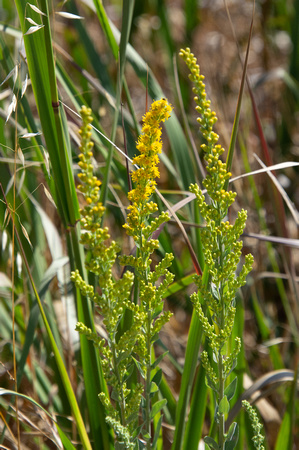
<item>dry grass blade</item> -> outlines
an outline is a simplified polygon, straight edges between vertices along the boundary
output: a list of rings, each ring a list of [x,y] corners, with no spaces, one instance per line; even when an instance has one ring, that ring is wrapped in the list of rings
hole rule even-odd
[[[245,60],[243,66],[243,71],[240,86],[237,105],[234,120],[230,144],[226,161],[228,170],[231,170],[232,164],[235,145],[237,137],[240,117],[241,106],[243,94],[246,78],[247,69],[249,54],[251,39],[252,35],[254,18],[255,8],[255,0],[253,4],[252,16],[251,21],[248,38],[246,52]],[[229,19],[234,37],[238,47],[238,42],[235,35],[234,29],[226,0],[225,2],[226,11]],[[227,190],[229,184],[229,180],[227,180],[224,189]],[[240,56],[240,52],[238,48],[241,64],[242,64],[242,60]]]
[[[279,182],[277,178],[273,175],[269,169],[268,167],[267,173],[270,178],[277,188],[288,207],[298,227],[299,223],[299,213],[295,206],[295,205],[290,199],[286,192],[282,186]],[[266,167],[265,165],[257,155],[254,155],[256,159],[263,168],[267,168]],[[298,165],[299,163],[295,163],[294,165]]]
[[[168,210],[175,220],[181,231],[185,241],[188,247],[193,264],[197,274],[200,275],[203,273],[195,253],[193,248],[190,242],[187,234],[184,227],[179,219],[176,214],[174,210],[162,195],[156,188],[155,190],[156,194],[157,194],[167,208]],[[161,229],[157,230],[158,231]]]
[[[261,377],[252,384],[250,388],[248,388],[236,402],[230,412],[227,421],[227,426],[228,428],[234,419],[240,411],[242,407],[242,401],[247,400],[251,402],[256,401],[260,398],[265,396],[265,391],[269,389],[269,388],[274,389],[280,385],[286,383],[291,383],[294,379],[294,370],[283,369],[281,370],[273,371],[268,373]]]
[[[241,236],[257,239],[263,241],[265,241],[284,245],[292,247],[299,248],[299,241],[298,239],[294,239],[281,237],[271,236],[267,236],[259,234],[253,233],[245,233]]]

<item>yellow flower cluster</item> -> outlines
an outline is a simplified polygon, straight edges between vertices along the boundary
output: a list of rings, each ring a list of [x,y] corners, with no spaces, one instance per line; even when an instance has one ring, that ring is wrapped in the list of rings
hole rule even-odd
[[[157,204],[148,201],[154,190],[156,185],[155,179],[160,176],[158,168],[159,159],[158,155],[162,150],[161,134],[162,134],[160,123],[168,119],[173,108],[168,103],[165,98],[153,102],[150,109],[143,117],[143,123],[142,132],[138,140],[136,148],[139,150],[140,154],[134,157],[133,163],[139,166],[132,174],[132,180],[136,186],[128,193],[128,198],[132,203],[128,208],[130,212],[127,219],[127,223],[124,226],[130,236],[137,236],[136,231],[145,227],[145,218],[150,214],[157,210]]]
[[[84,208],[80,209],[81,219],[81,225],[86,231],[95,233],[98,228],[98,224],[105,211],[105,207],[99,202],[100,192],[100,187],[101,183],[96,176],[93,175],[94,170],[93,161],[93,154],[92,150],[94,145],[91,139],[91,129],[92,131],[91,122],[92,122],[91,109],[83,105],[80,111],[82,119],[82,126],[79,132],[81,139],[79,159],[79,165],[81,172],[77,175],[81,182],[78,186],[78,190],[84,195],[87,204]]]

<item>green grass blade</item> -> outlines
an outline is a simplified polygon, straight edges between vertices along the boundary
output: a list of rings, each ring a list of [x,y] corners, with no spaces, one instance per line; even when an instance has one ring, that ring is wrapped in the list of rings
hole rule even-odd
[[[238,100],[236,110],[231,137],[230,144],[229,148],[226,162],[228,171],[230,171],[232,164],[233,157],[238,131],[240,116],[241,107],[243,94],[246,78],[246,73],[248,61],[250,45],[253,27],[254,8],[253,6],[253,11],[248,40],[246,54],[243,69],[242,77],[239,92]],[[229,182],[227,179],[224,189],[227,190]]]
[[[118,46],[112,32],[104,7],[101,0],[93,0],[93,3],[100,23],[102,27],[106,37],[107,41],[109,44],[115,59],[116,61],[118,58],[118,50],[119,52]]]
[[[112,444],[113,436],[105,421],[105,413],[104,408],[98,397],[99,392],[107,392],[107,387],[104,379],[99,357],[99,353],[91,341],[87,340],[84,336],[80,336],[80,347],[85,387],[89,418],[93,438],[99,449],[103,449],[107,450],[112,448]],[[76,293],[78,320],[94,331],[95,329],[93,318],[93,311],[91,303],[89,299],[82,297],[80,292],[76,288]],[[77,229],[71,227],[70,234],[67,235],[68,247],[73,249],[73,258],[70,259],[71,263],[71,269],[77,268],[81,274],[86,274],[81,262],[83,259],[81,255],[82,248],[78,243]],[[75,265],[71,262],[75,260]]]
[[[191,35],[191,34],[194,29],[199,21],[200,9],[200,0],[185,0],[185,4],[186,24],[186,28],[187,34],[190,39]]]
[[[207,395],[208,391],[205,379],[205,371],[200,364],[199,372],[197,376],[192,397],[185,434],[183,448],[187,450],[195,450],[199,447],[199,442],[202,436],[202,430],[207,404]]]
[[[60,425],[56,424],[56,427],[60,438],[64,449],[67,450],[76,450],[76,446],[75,448],[73,444],[72,444],[68,438],[59,426]]]
[[[194,280],[195,273],[190,274],[179,280],[171,284],[167,289],[165,293],[165,298],[166,298],[174,294],[187,287],[191,284],[193,283],[193,278]]]
[[[58,202],[58,209],[61,217],[66,227],[73,225],[67,237],[68,248],[72,267],[77,267],[84,277],[83,258],[83,250],[79,243],[78,232],[74,227],[79,217],[79,206],[72,171],[72,167],[70,158],[71,150],[68,146],[68,137],[64,134],[67,127],[64,114],[61,114],[57,95],[55,71],[49,21],[47,1],[43,0],[40,6],[46,14],[43,18],[44,28],[32,34],[24,36],[27,59],[30,76],[44,135],[52,166]],[[98,393],[106,389],[100,374],[98,353],[92,344],[83,338],[81,342],[83,369],[92,435],[99,448],[109,448],[111,438],[104,417],[103,406],[97,398]],[[77,301],[78,319],[94,330],[92,310],[87,303],[78,296]],[[25,9],[28,7],[24,0],[17,0],[16,3],[21,24],[24,33],[28,30],[25,26]],[[40,21],[39,14],[33,13],[35,21]]]
[[[176,164],[176,166],[180,172],[180,175],[176,179],[182,190],[188,190],[191,183],[194,183],[194,173],[192,169],[192,162],[188,145],[181,126],[173,110],[171,116],[165,124],[165,128],[167,132]],[[145,62],[132,46],[128,44],[126,53],[128,62],[132,65],[136,74],[144,86],[148,88],[149,95],[154,99],[158,99],[165,96],[158,82],[150,69]],[[119,32],[113,24],[111,24],[111,28],[118,42],[119,39]]]
[[[294,374],[294,379],[291,385],[290,393],[286,411],[285,411],[282,423],[281,424],[275,446],[275,450],[285,449],[286,450],[293,450],[294,429],[296,414],[296,400],[298,392],[298,364],[297,368]]]
[[[22,376],[31,345],[33,344],[34,337],[40,315],[40,311],[38,305],[38,303],[34,303],[30,309],[30,314],[26,332],[24,344],[22,350],[22,355],[20,361],[18,362],[17,377],[17,382],[18,386],[20,385]],[[62,258],[59,263],[58,260],[52,264],[45,274],[44,278],[41,283],[38,295],[42,301],[45,296],[50,284],[57,273],[58,268],[66,263],[66,258]],[[62,347],[59,337],[56,336],[56,342],[60,343],[60,347]],[[62,348],[60,348],[60,352],[62,352]]]
[[[110,94],[114,95],[114,89],[108,72],[107,67],[103,62],[101,56],[97,51],[92,40],[89,36],[88,29],[84,23],[80,20],[74,20],[74,25],[77,29],[81,44],[84,48],[89,61],[93,68],[104,89],[108,91]],[[79,15],[79,12],[75,3],[73,0],[72,0],[66,4],[69,11],[74,14]]]
[[[121,99],[121,95],[124,78],[124,73],[126,58],[126,50],[129,38],[131,28],[134,6],[135,2],[132,0],[123,0],[123,6],[122,25],[120,42],[119,47],[119,67],[117,80],[116,93],[116,106],[110,141],[114,142],[115,140],[116,131],[119,117],[119,111]],[[108,184],[110,176],[111,166],[114,151],[114,147],[111,145],[109,149],[108,157],[106,161],[106,168],[102,184],[101,189],[100,201],[105,205],[107,199],[108,193]],[[111,44],[112,47],[112,41]]]
[[[185,431],[186,414],[191,394],[192,386],[196,369],[200,344],[202,337],[202,329],[197,315],[194,311],[192,318],[188,338],[183,376],[182,377],[180,393],[177,407],[174,440],[172,446],[172,450],[181,450]]]
[[[40,311],[47,333],[59,372],[71,407],[78,430],[82,443],[84,449],[88,450],[92,449],[87,433],[80,411],[71,383],[69,378],[62,358],[56,343],[51,329],[44,310],[43,305],[39,296],[33,279],[30,270],[28,263],[18,232],[15,227],[15,233],[19,246],[23,261],[26,267],[27,273],[39,307]]]
[[[189,402],[194,379],[196,367],[198,362],[199,349],[202,338],[202,328],[197,313],[193,311],[191,323],[189,331],[188,339],[185,357],[185,362],[181,385],[180,393],[177,408],[175,430],[174,440],[172,446],[172,450],[181,450],[184,438],[186,417],[187,409]],[[203,277],[203,283],[207,283],[208,279],[208,271],[204,268]]]
[[[77,205],[75,190],[70,189],[66,182],[66,174],[69,174],[69,164],[65,167],[66,163],[67,151],[63,134],[63,129],[60,119],[59,108],[56,108],[56,113],[54,117],[52,103],[57,104],[59,98],[51,96],[55,94],[56,79],[50,79],[50,75],[53,75],[53,71],[48,66],[49,61],[53,58],[46,58],[46,52],[51,51],[45,41],[46,37],[50,38],[44,30],[50,27],[45,27],[32,34],[24,35],[24,41],[30,78],[35,97],[48,152],[50,156],[56,188],[56,192],[53,196],[57,201],[60,214],[65,224],[75,223],[79,216],[74,214],[75,208],[69,208],[69,204]],[[27,22],[25,24],[25,11],[27,3],[23,0],[16,0],[16,4],[23,33],[25,34],[28,30]],[[36,13],[32,12],[32,18],[38,22],[40,19]]]
[[[240,353],[238,354],[237,361],[236,370],[231,373],[230,378],[230,383],[237,375],[237,382],[236,391],[232,401],[233,402],[242,395],[243,389],[243,377],[247,367],[245,356],[244,344],[242,340]],[[237,336],[243,336],[244,330],[245,321],[244,300],[243,302],[239,295],[236,300],[236,313],[231,341],[234,346],[234,341]],[[235,450],[244,450],[244,442],[245,438],[244,427],[240,425],[239,428],[239,437],[237,445]],[[245,411],[241,410],[239,417],[241,414],[240,420],[244,421],[243,412]],[[229,428],[227,425],[227,429]]]
[[[19,103],[22,116],[28,132],[32,133],[36,133],[40,131],[33,117],[31,109],[25,94],[21,99],[21,84],[18,78],[14,87],[16,94],[19,99]],[[41,136],[35,136],[30,139],[33,147],[35,148],[35,154],[33,158],[41,163],[44,175],[50,188],[50,190],[54,199],[57,204],[56,193],[53,178],[49,177],[44,162],[44,157],[42,151],[43,146]],[[3,58],[0,60],[5,73],[9,73],[14,67],[14,62],[9,50],[3,38],[2,34],[0,34],[0,44],[3,54]],[[4,26],[3,31],[8,35],[18,39],[22,39],[22,34],[20,30],[8,26]],[[26,145],[24,139],[20,139],[19,144],[21,148]],[[11,77],[10,82],[10,87],[13,88],[13,81]]]

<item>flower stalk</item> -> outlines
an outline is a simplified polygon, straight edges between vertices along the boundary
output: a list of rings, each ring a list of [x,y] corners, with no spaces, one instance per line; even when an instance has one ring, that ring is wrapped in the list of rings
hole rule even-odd
[[[158,390],[152,379],[152,373],[156,363],[151,358],[153,346],[163,325],[169,320],[171,313],[163,311],[163,298],[165,290],[173,280],[173,276],[168,270],[173,258],[173,254],[166,254],[162,261],[151,271],[151,255],[159,246],[159,242],[151,237],[161,224],[169,219],[168,213],[163,212],[158,216],[152,219],[152,214],[158,210],[157,204],[149,200],[156,187],[156,179],[159,175],[158,165],[159,161],[158,154],[162,151],[161,132],[160,123],[168,119],[172,109],[165,99],[153,102],[149,111],[144,115],[142,131],[137,143],[139,154],[133,159],[133,163],[138,165],[138,169],[132,173],[133,189],[127,194],[131,204],[128,208],[129,212],[127,222],[124,226],[128,235],[132,237],[137,248],[136,256],[122,256],[120,260],[122,264],[131,265],[135,270],[135,275],[137,279],[138,293],[138,303],[145,316],[145,320],[142,327],[143,341],[140,341],[139,358],[137,365],[140,375],[144,380],[144,400],[142,401],[144,422],[142,432],[148,450],[154,446],[155,437],[158,437],[159,429],[155,429],[155,436],[152,435],[152,423],[154,419],[152,405],[154,393]],[[158,279],[163,275],[164,279],[157,287]],[[157,414],[165,403],[163,401],[157,411]]]
[[[207,352],[202,352],[201,361],[206,371],[207,384],[216,393],[216,406],[215,419],[218,426],[218,444],[211,436],[205,437],[205,443],[212,449],[224,450],[227,445],[234,449],[238,438],[238,429],[235,425],[226,433],[225,422],[229,409],[229,402],[234,394],[237,378],[227,387],[227,380],[236,363],[236,359],[240,350],[241,342],[239,336],[235,340],[233,349],[230,354],[228,350],[235,317],[235,304],[236,292],[245,282],[246,276],[250,272],[253,262],[252,254],[245,255],[243,266],[237,276],[236,271],[241,258],[242,244],[239,240],[246,223],[247,213],[243,210],[239,211],[234,224],[230,223],[227,219],[229,207],[233,204],[237,193],[225,190],[226,181],[232,176],[226,165],[220,158],[224,150],[218,143],[219,136],[212,130],[217,120],[216,113],[210,109],[210,101],[206,99],[205,85],[196,59],[188,47],[186,50],[181,50],[180,55],[188,66],[195,96],[196,110],[199,114],[198,121],[205,143],[201,146],[207,166],[207,175],[203,183],[207,193],[207,200],[198,185],[194,184],[190,185],[190,191],[195,194],[201,215],[205,221],[205,227],[201,233],[205,264],[209,273],[208,286],[204,285],[200,277],[195,278],[199,291],[192,295],[193,304],[202,324],[203,330],[212,353],[212,360],[209,359]],[[201,303],[201,297],[205,302],[205,309]]]

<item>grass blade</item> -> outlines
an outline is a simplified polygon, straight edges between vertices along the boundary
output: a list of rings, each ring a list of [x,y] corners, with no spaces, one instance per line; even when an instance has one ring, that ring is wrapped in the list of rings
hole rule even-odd
[[[51,192],[57,204],[59,212],[65,226],[72,228],[67,236],[67,241],[72,268],[77,267],[82,275],[86,276],[83,266],[83,250],[78,241],[78,231],[74,228],[79,216],[79,207],[72,170],[71,159],[71,152],[65,116],[61,112],[61,107],[59,103],[49,21],[48,2],[44,0],[40,2],[41,9],[46,15],[42,17],[44,29],[24,37],[29,72],[36,101],[43,131],[53,170],[53,177],[55,181],[55,191]],[[99,356],[93,345],[82,337],[81,344],[82,358],[88,408],[93,438],[100,448],[109,448],[110,439],[107,426],[104,419],[103,407],[99,400],[95,402],[99,392],[106,389],[102,379],[99,367]],[[78,319],[83,322],[92,329],[94,328],[92,311],[87,302],[82,300],[81,296],[77,296],[77,303]],[[26,32],[25,17],[26,2],[22,0],[17,0],[16,4],[23,33]]]
[[[123,5],[123,9],[122,26],[120,42],[119,47],[119,68],[117,80],[116,95],[116,106],[113,123],[111,135],[111,141],[114,142],[115,140],[116,130],[118,122],[122,88],[124,80],[124,73],[126,58],[126,50],[129,38],[131,28],[133,13],[134,6],[135,2],[132,0],[124,0]],[[100,201],[105,205],[107,199],[108,191],[108,184],[110,176],[111,166],[114,151],[114,147],[111,145],[109,149],[108,157],[106,161],[106,168],[103,181],[102,183]],[[110,44],[113,49],[113,41]]]
[[[232,165],[233,155],[237,137],[240,115],[242,99],[246,78],[246,73],[248,61],[250,45],[253,27],[254,9],[255,3],[253,3],[253,8],[252,17],[249,34],[245,59],[243,67],[242,77],[239,92],[238,100],[236,110],[231,137],[226,163],[227,165],[228,171],[230,171]],[[226,3],[227,12],[231,25],[233,32],[234,32],[228,9]],[[227,190],[229,182],[227,179],[224,189]],[[235,39],[237,43],[237,39],[235,38]]]
[[[33,279],[30,270],[26,256],[17,230],[15,227],[15,233],[19,246],[22,256],[32,288],[34,292],[40,311],[50,342],[52,350],[54,354],[55,358],[62,381],[70,404],[82,443],[85,450],[90,450],[92,449],[87,433],[77,402],[71,383],[69,378],[61,355],[57,346],[44,310],[41,300],[39,296]],[[5,199],[5,196],[3,191],[3,195]],[[6,208],[9,208],[8,204]],[[11,220],[13,221],[12,215]]]
[[[172,450],[180,450],[184,439],[186,415],[190,397],[197,364],[198,361],[199,349],[202,337],[202,328],[197,313],[193,311],[186,350],[184,370],[182,377],[180,393],[177,408],[175,430],[174,440],[172,446]],[[203,283],[207,283],[208,271],[204,269],[203,274]]]
[[[188,420],[187,422],[183,448],[187,450],[192,449],[197,449],[202,435],[202,429],[204,421],[207,404],[207,395],[208,391],[205,379],[205,371],[200,364],[199,370],[194,387]]]
[[[287,408],[284,414],[283,420],[281,425],[275,447],[275,450],[283,449],[288,450],[292,450],[293,446],[294,429],[295,413],[295,408],[296,398],[298,390],[298,365],[294,377],[294,379],[291,386],[288,404],[287,403]]]

